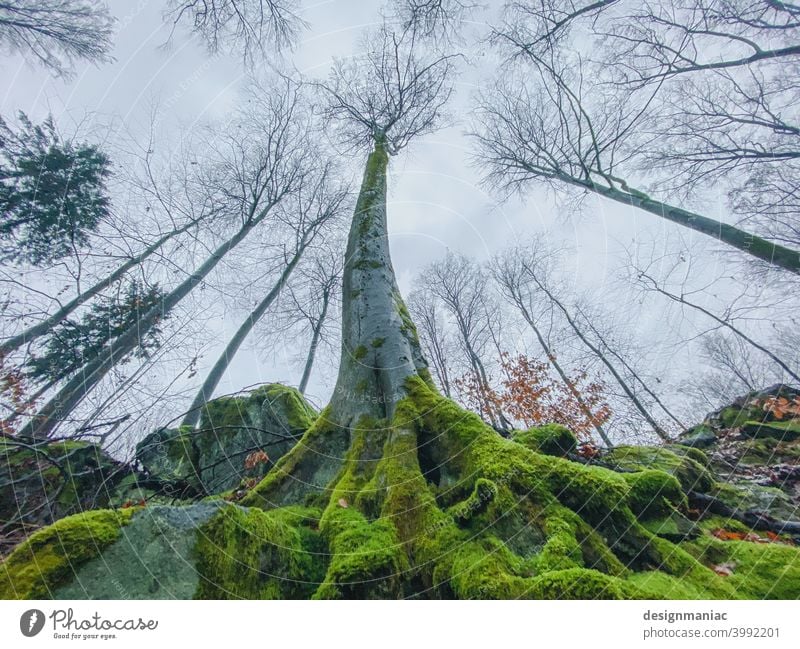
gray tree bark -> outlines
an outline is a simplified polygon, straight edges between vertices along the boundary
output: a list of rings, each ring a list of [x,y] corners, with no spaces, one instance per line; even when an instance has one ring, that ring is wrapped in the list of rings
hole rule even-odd
[[[561,174],[553,177],[563,182],[589,190],[617,202],[633,206],[675,223],[694,230],[716,239],[753,257],[796,274],[800,274],[800,252],[762,238],[756,235],[731,225],[653,199],[641,192],[629,188],[625,191],[589,180],[584,180]]]
[[[210,400],[218,384],[238,350],[254,326],[261,318],[279,295],[300,260],[305,249],[305,243],[296,252],[282,272],[277,282],[241,325],[229,342],[224,350],[208,374],[206,379],[197,394],[182,422],[182,425],[195,427],[199,421],[203,405]]]
[[[117,362],[135,350],[141,337],[161,320],[210,273],[224,256],[244,239],[259,222],[263,221],[270,209],[265,207],[256,217],[251,219],[230,238],[215,250],[205,262],[183,282],[171,292],[165,296],[160,306],[153,307],[140,318],[136,325],[120,336],[109,345],[61,388],[58,393],[37,412],[19,433],[24,436],[39,438],[48,437],[59,423],[65,419],[80,403],[87,394],[100,382]]]
[[[349,235],[343,276],[342,335],[341,360],[336,385],[330,406],[330,417],[341,427],[353,427],[363,416],[379,419],[392,419],[397,402],[406,396],[406,378],[419,375],[430,382],[427,363],[422,354],[416,330],[398,289],[389,251],[386,212],[386,172],[389,157],[380,139],[368,159]]]
[[[143,262],[171,239],[187,231],[198,222],[194,220],[181,227],[166,234],[148,247],[138,255],[125,262],[106,277],[78,295],[47,318],[3,342],[0,346],[0,357],[4,357],[41,336],[66,319],[80,306],[120,279],[129,271]]]

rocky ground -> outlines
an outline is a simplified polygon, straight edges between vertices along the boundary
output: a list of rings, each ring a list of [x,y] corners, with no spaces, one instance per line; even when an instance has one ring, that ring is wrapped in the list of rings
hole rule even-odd
[[[0,598],[380,597],[707,597],[800,598],[800,391],[781,385],[743,396],[664,446],[620,446],[604,451],[579,445],[569,430],[555,424],[513,433],[511,440],[492,439],[476,418],[443,401],[437,410],[459,418],[452,434],[474,440],[465,447],[475,456],[468,473],[446,473],[452,458],[437,459],[423,452],[423,431],[412,451],[421,486],[404,496],[410,501],[427,489],[435,500],[436,523],[406,531],[362,498],[387,487],[363,488],[392,478],[379,469],[391,454],[370,468],[371,482],[353,482],[360,469],[334,468],[304,477],[318,491],[283,489],[280,504],[274,499],[276,478],[292,473],[298,439],[311,449],[320,437],[317,414],[295,389],[270,384],[243,396],[218,399],[206,405],[198,430],[162,428],[142,440],[131,463],[116,462],[94,444],[78,441],[0,440],[0,517],[7,556],[0,567]],[[420,568],[420,553],[442,535],[465,540],[451,551],[455,562],[431,572]],[[404,533],[416,549],[398,555],[393,546]],[[351,495],[330,485],[348,482]],[[487,539],[465,551],[467,539]],[[352,574],[370,574],[370,578],[347,582]]]

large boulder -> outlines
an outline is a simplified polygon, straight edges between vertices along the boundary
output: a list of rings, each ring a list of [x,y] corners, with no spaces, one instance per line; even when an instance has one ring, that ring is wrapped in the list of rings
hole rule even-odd
[[[761,390],[753,391],[735,399],[729,404],[709,414],[701,424],[688,430],[678,437],[678,443],[687,447],[702,448],[709,458],[710,466],[718,476],[721,487],[715,494],[730,507],[739,511],[759,512],[781,520],[800,521],[800,389],[783,384],[777,384]]]
[[[326,562],[315,531],[321,511],[294,509],[289,514],[248,509],[220,500],[212,500],[187,506],[159,506],[118,510],[97,510],[66,518],[36,533],[15,549],[2,565],[0,572],[0,599],[136,599],[247,598],[251,599],[308,597],[315,585],[302,580],[303,575],[313,574],[315,562],[322,578]]]
[[[195,429],[185,427],[158,430],[144,438],[137,446],[136,458],[151,481],[180,494],[215,494],[237,488],[244,481],[252,483],[264,476],[271,466],[291,449],[318,415],[296,389],[279,384],[267,384],[243,396],[225,397],[210,401],[203,407],[199,427]]]
[[[96,444],[83,441],[63,440],[46,441],[23,438],[0,438],[0,527],[16,541],[15,533],[42,526],[68,515],[89,509],[107,506],[117,483],[124,479],[130,472],[128,467],[112,458]]]

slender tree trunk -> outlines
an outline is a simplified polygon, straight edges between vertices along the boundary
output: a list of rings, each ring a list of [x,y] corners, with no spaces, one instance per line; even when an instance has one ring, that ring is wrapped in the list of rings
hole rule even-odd
[[[533,331],[549,362],[554,368],[569,391],[576,400],[582,412],[587,419],[593,426],[604,443],[610,448],[614,446],[607,434],[603,426],[598,422],[575,385],[558,362],[554,353],[547,342],[542,335],[539,329],[528,310],[521,302],[517,302],[518,307],[522,313],[524,318]]]
[[[450,383],[445,355],[441,346],[435,335],[431,334],[431,343],[433,358],[434,368],[442,385],[442,389],[448,399],[452,398]]]
[[[269,208],[265,208],[254,218],[248,221],[237,233],[216,249],[208,259],[189,277],[171,292],[163,298],[161,305],[155,306],[145,313],[134,326],[109,344],[66,383],[56,395],[47,402],[22,430],[20,434],[31,437],[43,438],[48,437],[59,423],[76,408],[86,395],[100,382],[116,363],[136,349],[141,338],[162,319],[210,273],[224,256],[244,239],[250,232],[269,213]]]
[[[208,374],[183,420],[181,425],[195,427],[199,421],[203,405],[210,400],[218,384],[241,345],[257,323],[279,295],[305,251],[306,245],[304,241],[298,248],[293,257],[285,267],[277,282],[241,325],[232,338]]]
[[[730,331],[767,356],[786,372],[790,376],[796,381],[800,382],[800,375],[792,369],[774,353],[748,336],[743,332],[729,322],[721,318],[712,312],[697,304],[690,302],[683,297],[671,293],[661,288],[651,279],[653,286],[653,290],[678,303],[694,309],[702,313]]]
[[[621,375],[600,349],[593,344],[584,334],[564,306],[537,278],[532,277],[538,286],[559,309],[564,315],[573,330],[586,347],[590,349],[607,368],[628,397],[659,437],[665,441],[671,441],[669,436],[653,417],[647,409],[636,396]]]
[[[382,144],[378,143],[368,159],[349,235],[343,275],[342,334],[341,360],[336,385],[330,406],[330,418],[343,428],[352,427],[364,416],[379,419],[392,419],[395,405],[407,395],[406,378],[420,375],[432,386],[427,364],[422,354],[416,330],[398,289],[389,251],[386,214],[386,174],[388,156]]]
[[[587,318],[587,322],[589,326],[609,353],[613,355],[633,377],[651,397],[664,413],[678,425],[681,429],[685,430],[687,426],[671,412],[659,397],[620,354],[615,351],[608,345],[603,337]]]
[[[643,193],[630,188],[626,191],[606,186],[590,180],[583,180],[560,174],[557,179],[572,185],[587,189],[605,197],[627,205],[631,205],[683,226],[710,236],[751,256],[793,273],[800,274],[800,252],[769,241],[751,233],[728,224],[664,203],[652,199]]]
[[[322,308],[319,317],[315,323],[313,329],[312,338],[300,383],[298,389],[301,394],[305,394],[313,366],[323,327],[325,322],[330,301],[330,292],[326,288],[323,292]]]
[[[196,219],[181,227],[166,234],[148,247],[138,255],[128,260],[107,276],[85,291],[81,293],[44,320],[3,342],[0,346],[0,357],[4,357],[26,344],[30,343],[42,335],[47,333],[54,327],[66,319],[80,306],[120,279],[129,271],[143,262],[171,239],[187,231],[198,223]]]

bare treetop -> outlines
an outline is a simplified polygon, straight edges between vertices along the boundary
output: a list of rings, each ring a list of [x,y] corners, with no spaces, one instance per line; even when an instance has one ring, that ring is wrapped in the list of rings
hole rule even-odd
[[[615,175],[616,166],[635,153],[635,149],[626,146],[624,135],[638,123],[643,109],[642,104],[615,102],[613,95],[605,96],[596,88],[591,88],[592,104],[587,103],[583,77],[568,66],[543,65],[532,72],[538,83],[528,84],[519,73],[499,80],[494,88],[480,95],[475,118],[477,125],[472,134],[478,145],[478,160],[487,172],[487,180],[494,185],[514,190],[533,178],[548,181],[567,182],[574,185],[590,188],[596,183],[626,190],[624,181]]]
[[[646,84],[689,73],[736,68],[800,55],[800,46],[796,43],[800,32],[800,6],[789,3],[773,1],[726,0],[722,2],[705,0],[689,0],[679,3],[636,3],[633,8],[623,12],[597,30],[599,35],[609,38],[613,43],[613,61],[628,70],[625,81],[632,84]]]
[[[451,76],[453,56],[436,54],[430,55],[421,54],[414,30],[406,30],[398,34],[385,25],[365,41],[364,54],[356,58],[336,61],[327,82],[320,85],[329,100],[324,115],[337,124],[342,142],[351,147],[372,147],[376,142],[385,147],[388,153],[395,154],[409,143],[414,137],[434,131],[440,124],[444,116],[444,108],[452,92]]]
[[[437,40],[448,40],[454,36],[461,22],[468,18],[472,11],[479,5],[468,0],[392,0],[390,7],[395,17],[404,29],[413,29],[422,37]]]
[[[538,0],[536,2],[516,1],[509,2],[506,7],[502,26],[492,30],[491,40],[496,44],[510,50],[514,56],[523,55],[538,56],[555,47],[570,35],[572,26],[580,19],[591,19],[608,7],[619,2],[618,0]]]
[[[114,21],[105,4],[99,0],[15,0],[11,1],[0,1],[0,44],[7,50],[17,52],[36,61],[57,75],[68,75],[75,61],[105,62],[110,60],[111,38]]]
[[[188,23],[192,32],[200,36],[213,54],[219,51],[240,51],[245,61],[250,63],[271,49],[280,50],[293,45],[306,24],[299,16],[300,3],[295,0],[169,0],[164,18],[172,24],[173,31],[182,23]]]

